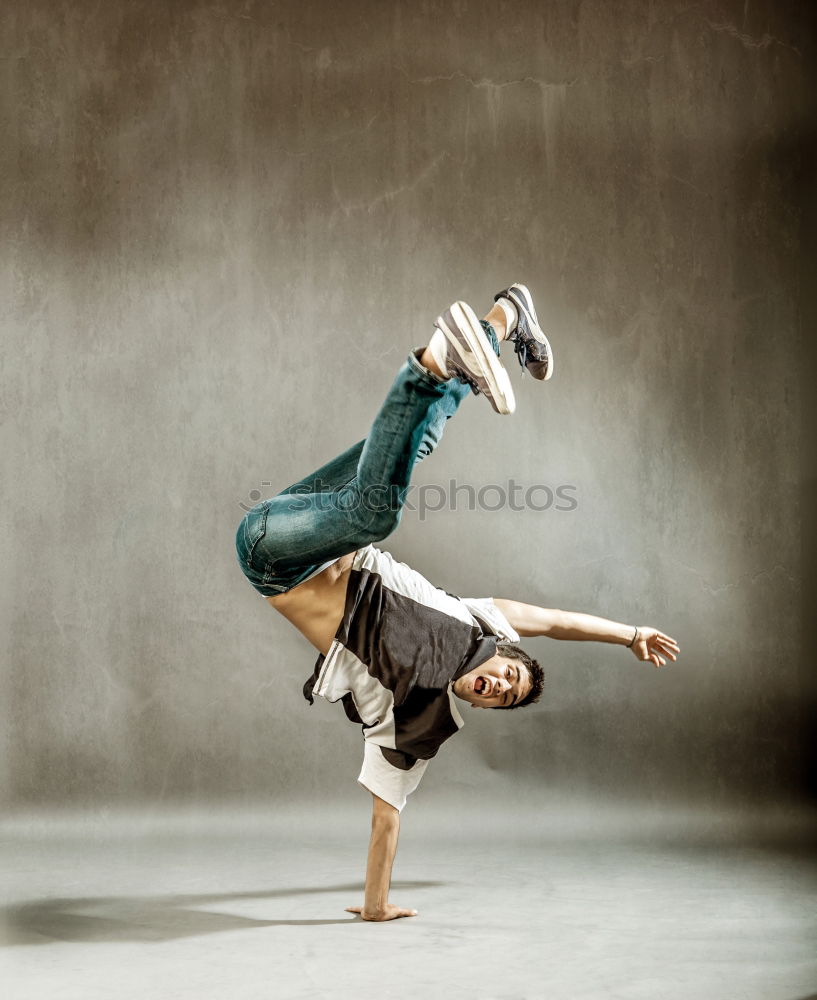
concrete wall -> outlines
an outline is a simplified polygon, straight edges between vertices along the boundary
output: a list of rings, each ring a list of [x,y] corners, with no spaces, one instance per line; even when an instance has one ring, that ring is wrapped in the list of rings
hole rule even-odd
[[[798,4],[643,2],[216,2],[34,3],[5,5],[2,107],[3,512],[3,700],[6,803],[118,803],[150,798],[351,794],[360,754],[358,734],[333,707],[307,708],[299,689],[315,658],[307,644],[248,587],[234,562],[233,535],[244,504],[284,486],[362,436],[404,354],[428,338],[436,312],[458,297],[484,313],[494,292],[516,278],[532,286],[556,350],[557,377],[546,385],[518,380],[518,414],[500,420],[482,400],[467,400],[437,453],[418,470],[417,484],[574,485],[578,509],[408,512],[388,547],[448,590],[510,597],[660,626],[681,641],[680,663],[656,672],[616,647],[529,641],[548,672],[547,698],[527,714],[468,713],[467,730],[443,750],[418,798],[484,792],[771,799],[803,791],[804,711],[813,695],[808,647],[802,647],[800,532],[814,514],[799,502],[815,473],[801,435],[811,389],[800,346],[802,316],[801,211],[809,129],[813,29]]]

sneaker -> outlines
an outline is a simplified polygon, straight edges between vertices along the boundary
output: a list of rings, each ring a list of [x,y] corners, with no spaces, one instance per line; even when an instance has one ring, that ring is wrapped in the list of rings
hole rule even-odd
[[[470,386],[475,394],[485,394],[496,412],[505,415],[513,413],[515,409],[515,399],[509,376],[501,363],[475,313],[465,302],[459,301],[452,304],[435,322],[436,329],[429,343],[428,347],[436,363],[447,378],[454,377]]]
[[[552,378],[554,367],[554,361],[551,347],[539,324],[529,289],[523,284],[516,283],[495,295],[494,300],[506,298],[515,306],[518,317],[517,324],[507,338],[514,343],[514,348],[523,371],[527,369],[536,379],[545,380]]]

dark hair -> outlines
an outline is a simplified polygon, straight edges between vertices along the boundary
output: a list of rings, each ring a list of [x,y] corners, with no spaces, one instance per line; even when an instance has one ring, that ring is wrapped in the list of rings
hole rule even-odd
[[[544,672],[539,663],[533,659],[520,647],[514,644],[506,642],[499,642],[496,648],[498,654],[521,662],[527,669],[531,678],[531,689],[526,696],[515,704],[510,706],[496,706],[503,710],[513,710],[537,702],[542,694],[544,683]]]

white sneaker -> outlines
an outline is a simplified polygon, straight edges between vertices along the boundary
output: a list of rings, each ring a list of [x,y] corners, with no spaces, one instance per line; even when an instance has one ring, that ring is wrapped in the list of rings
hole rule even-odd
[[[435,322],[436,329],[428,345],[429,351],[445,377],[454,377],[470,386],[475,394],[485,394],[496,412],[507,416],[515,411],[515,399],[509,376],[500,361],[488,337],[471,307],[464,302],[456,301]]]

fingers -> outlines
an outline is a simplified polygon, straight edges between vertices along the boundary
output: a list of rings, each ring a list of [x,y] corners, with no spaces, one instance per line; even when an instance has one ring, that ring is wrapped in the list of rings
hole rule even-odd
[[[673,649],[676,652],[680,652],[680,648],[676,640],[660,632],[656,632],[656,639],[668,647]]]
[[[679,645],[675,639],[650,626],[640,626],[639,629],[643,638],[648,641],[657,641],[676,651],[680,650]]]
[[[680,652],[680,648],[677,642],[671,637],[654,629],[645,628],[646,634],[644,639],[649,658],[657,667],[666,665],[666,658],[675,662]]]
[[[364,921],[375,922],[382,922],[405,917],[412,917],[418,914],[417,909],[406,909],[395,906],[389,905],[386,910],[376,915],[366,915],[364,911],[366,907],[360,906],[345,907],[345,911],[360,915]]]
[[[677,659],[678,648],[670,645],[660,640],[656,639],[653,644],[660,652],[673,660]]]
[[[643,662],[651,662],[657,668],[666,665],[666,660],[657,652],[651,646],[647,641],[643,641],[643,650],[638,650],[638,658]]]

